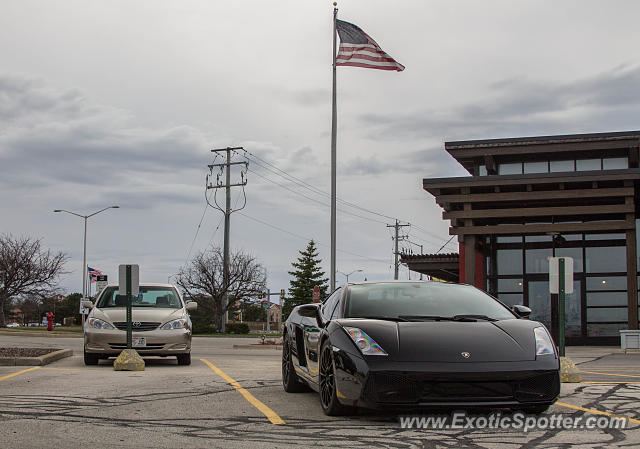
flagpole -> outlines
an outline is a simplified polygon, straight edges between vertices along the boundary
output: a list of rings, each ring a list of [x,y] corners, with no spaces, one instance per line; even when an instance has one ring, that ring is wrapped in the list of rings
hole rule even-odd
[[[338,9],[337,8],[337,2],[334,2],[333,21],[333,63],[332,68],[333,72],[332,89],[332,123],[331,146],[331,245],[330,268],[330,290],[332,293],[335,289],[336,265],[336,146],[337,124],[336,78],[336,61],[337,41],[336,22]]]

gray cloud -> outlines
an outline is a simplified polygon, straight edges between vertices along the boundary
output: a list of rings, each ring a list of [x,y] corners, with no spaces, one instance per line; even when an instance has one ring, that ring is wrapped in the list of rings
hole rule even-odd
[[[76,90],[56,91],[40,80],[3,75],[0,78],[0,117],[9,117],[0,128],[0,162],[3,173],[0,183],[10,185],[17,180],[32,179],[34,184],[40,186],[62,182],[90,184],[126,183],[128,179],[150,176],[164,177],[184,170],[201,169],[207,161],[207,140],[199,130],[188,126],[179,126],[168,129],[150,129],[131,126],[129,114],[120,110],[92,105]]]
[[[489,94],[484,101],[453,108],[447,111],[426,111],[399,115],[365,114],[360,117],[360,122],[376,140],[401,135],[415,138],[436,137],[456,140],[516,135],[603,131],[637,127],[637,114],[640,110],[640,66],[621,66],[594,76],[575,81],[558,83],[520,78],[507,79],[491,84]],[[607,118],[608,124],[601,121],[603,116]]]

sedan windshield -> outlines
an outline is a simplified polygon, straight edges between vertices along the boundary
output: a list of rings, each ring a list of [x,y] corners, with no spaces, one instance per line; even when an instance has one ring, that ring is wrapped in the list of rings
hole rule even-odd
[[[138,296],[133,298],[132,307],[163,308],[180,309],[182,305],[177,293],[172,287],[152,286],[140,286]],[[126,307],[126,295],[120,295],[117,287],[107,287],[100,297],[96,306],[98,308],[122,307]]]
[[[348,312],[347,317],[394,317],[409,321],[425,321],[429,320],[440,321],[468,321],[514,319],[515,315],[495,299],[478,289],[468,285],[450,284],[438,282],[404,282],[402,283],[382,283],[355,285],[349,287]]]

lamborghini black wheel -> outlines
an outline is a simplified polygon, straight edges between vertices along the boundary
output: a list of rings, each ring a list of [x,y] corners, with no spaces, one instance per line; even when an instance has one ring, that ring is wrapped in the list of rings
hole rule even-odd
[[[284,338],[282,357],[282,382],[285,391],[291,393],[306,391],[309,389],[306,384],[299,380],[294,368],[291,353],[291,344],[286,334]]]
[[[325,340],[322,346],[320,359],[319,376],[319,391],[322,408],[325,414],[332,416],[337,416],[351,414],[355,411],[354,407],[346,406],[340,403],[337,397],[336,380],[332,348],[328,340]]]

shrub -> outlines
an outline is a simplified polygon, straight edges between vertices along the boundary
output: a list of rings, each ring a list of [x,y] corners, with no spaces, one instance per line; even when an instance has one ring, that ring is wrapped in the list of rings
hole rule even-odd
[[[217,332],[217,330],[213,325],[205,323],[194,323],[193,326],[193,333],[194,335],[199,334],[212,334]]]
[[[249,326],[245,323],[228,323],[226,326],[226,330],[228,333],[239,334],[248,334],[250,331]]]

